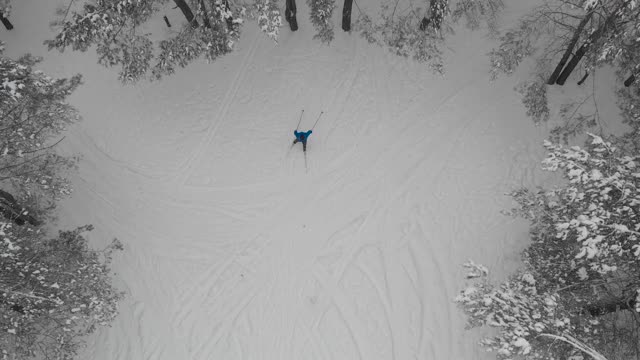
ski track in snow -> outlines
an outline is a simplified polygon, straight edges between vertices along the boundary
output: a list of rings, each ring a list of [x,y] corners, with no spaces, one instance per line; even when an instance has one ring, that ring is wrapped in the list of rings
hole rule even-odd
[[[240,65],[236,71],[236,75],[230,85],[228,85],[229,89],[217,113],[213,124],[210,124],[206,131],[203,139],[198,146],[196,150],[187,160],[178,173],[184,173],[184,177],[180,181],[184,186],[193,172],[192,168],[201,162],[204,150],[208,148],[215,137],[216,131],[228,113],[229,108],[236,98],[240,85],[244,81],[249,63],[254,59],[255,50],[258,44],[258,37],[254,37],[249,49],[242,60]]]
[[[469,40],[459,36],[450,44],[457,52],[445,78],[436,78],[419,66],[336,30],[336,41],[328,47],[311,40],[313,30],[303,27],[293,35],[285,29],[277,47],[248,24],[236,51],[212,65],[196,64],[159,83],[121,88],[111,71],[96,67],[93,55],[53,55],[44,63],[68,76],[71,70],[87,72],[86,84],[74,100],[86,119],[71,129],[67,149],[83,154],[74,197],[63,204],[64,224],[92,223],[97,227],[90,239],[100,245],[115,235],[125,243],[126,250],[114,263],[117,284],[127,293],[120,315],[111,328],[100,329],[86,350],[85,359],[363,359],[493,359],[474,344],[479,334],[464,330],[464,317],[451,301],[464,284],[460,263],[471,257],[499,271],[517,257],[518,246],[526,237],[526,227],[498,213],[512,205],[503,194],[514,187],[538,183],[542,133],[524,115],[510,78],[489,84],[483,55],[489,46],[479,33]],[[290,149],[293,128],[303,107],[305,112],[301,130],[311,126],[321,110],[325,112],[308,143],[309,172],[305,171],[301,147]],[[10,34],[7,50],[20,43],[26,50],[42,42],[18,31]],[[13,9],[14,18],[33,13],[37,0],[21,0]],[[74,70],[63,67],[69,56],[80,64]]]

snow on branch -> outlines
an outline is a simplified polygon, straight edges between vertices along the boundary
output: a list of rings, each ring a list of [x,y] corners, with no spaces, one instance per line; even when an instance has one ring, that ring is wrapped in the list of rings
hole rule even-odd
[[[333,12],[336,6],[335,0],[306,0],[310,8],[310,19],[317,32],[313,39],[318,39],[324,43],[328,44],[334,39],[334,33],[332,19]]]
[[[280,28],[282,25],[282,17],[276,1],[272,0],[256,0],[254,4],[254,12],[253,16],[257,19],[258,25],[263,32],[267,34],[267,36],[277,42]]]
[[[468,316],[468,322],[471,327],[489,326],[496,329],[497,335],[482,340],[481,346],[497,353],[499,359],[512,359],[520,356],[525,359],[551,359],[584,353],[597,360],[627,351],[633,352],[637,345],[637,338],[630,336],[615,346],[610,346],[610,336],[622,336],[622,330],[612,334],[611,322],[619,321],[615,314],[622,312],[637,314],[640,310],[640,282],[637,276],[640,268],[640,156],[624,151],[596,134],[590,134],[585,147],[559,145],[545,140],[544,145],[548,153],[542,164],[543,170],[562,173],[566,181],[552,190],[536,190],[520,189],[510,193],[519,206],[509,213],[530,220],[530,243],[523,252],[523,268],[503,283],[495,286],[489,282],[487,269],[471,261],[464,264],[472,283],[462,290],[455,300]]]

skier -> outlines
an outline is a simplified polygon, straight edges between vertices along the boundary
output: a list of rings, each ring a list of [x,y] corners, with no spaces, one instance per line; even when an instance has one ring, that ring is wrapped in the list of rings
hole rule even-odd
[[[303,152],[307,153],[306,152],[306,146],[308,137],[312,134],[312,130],[310,130],[306,132],[300,132],[296,130],[294,130],[294,136],[296,137],[294,141],[293,142],[292,146],[299,142],[303,143]]]

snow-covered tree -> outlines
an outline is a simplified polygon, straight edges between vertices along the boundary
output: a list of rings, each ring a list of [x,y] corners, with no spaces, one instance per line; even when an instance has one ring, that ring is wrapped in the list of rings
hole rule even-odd
[[[74,167],[76,159],[60,156],[52,148],[62,139],[61,134],[67,126],[77,121],[79,116],[76,110],[66,102],[66,98],[79,86],[82,78],[78,75],[65,79],[53,79],[32,67],[41,60],[30,55],[26,55],[17,60],[2,56],[3,45],[0,43],[0,189],[10,192],[37,215],[42,216],[54,207],[55,201],[61,197],[69,194],[71,190],[65,178],[66,171]]]
[[[487,269],[470,261],[464,265],[471,271],[467,278],[475,278],[474,284],[467,287],[454,299],[464,309],[469,319],[468,324],[470,328],[475,327],[488,326],[496,329],[496,335],[482,339],[480,344],[485,350],[495,352],[497,359],[552,359],[588,359],[583,353],[595,360],[607,360],[604,356],[583,340],[585,337],[591,341],[590,333],[597,338],[599,321],[595,320],[581,322],[565,305],[563,299],[554,292],[541,292],[536,285],[535,277],[525,268],[497,287],[489,282]]]
[[[632,49],[637,48],[640,20],[640,8],[635,0],[582,0],[578,1],[562,0],[546,0],[542,5],[538,6],[522,17],[516,26],[510,29],[502,36],[499,47],[491,51],[492,73],[495,77],[500,73],[512,73],[522,60],[529,56],[537,56],[543,65],[542,70],[547,71],[553,69],[547,75],[547,83],[563,85],[580,61],[585,57],[589,59],[587,67],[596,67],[605,64],[623,65],[622,59],[628,58]]]
[[[85,337],[99,325],[107,325],[117,313],[117,303],[121,296],[110,284],[108,266],[112,251],[122,248],[117,239],[103,251],[91,251],[81,233],[91,230],[91,226],[84,226],[71,231],[62,231],[55,239],[48,239],[40,225],[53,219],[53,210],[58,199],[71,193],[71,189],[66,179],[67,171],[74,166],[76,160],[56,154],[53,150],[66,126],[80,119],[77,111],[65,101],[81,82],[80,75],[67,79],[53,79],[32,67],[40,60],[28,54],[17,60],[4,57],[0,45],[0,215],[0,325],[0,359],[72,359]]]
[[[335,0],[306,0],[310,8],[310,18],[313,25],[316,29],[317,33],[314,37],[314,39],[318,39],[324,43],[330,44],[334,37],[332,18],[333,12],[336,6]]]
[[[581,67],[583,75],[578,83],[582,84],[588,75],[605,65],[613,66],[618,70],[619,76],[626,86],[631,85],[640,71],[640,10],[638,2],[634,0],[544,0],[543,4],[536,7],[522,17],[516,25],[508,30],[501,36],[499,46],[490,52],[491,64],[491,73],[494,78],[503,73],[512,74],[525,58],[535,58],[534,81],[529,81],[523,86],[532,86],[540,88],[544,82],[548,85],[563,85],[576,70]],[[575,128],[587,128],[595,123],[595,114],[588,114],[584,116],[564,118],[569,124],[556,129],[557,138],[567,138]],[[546,106],[547,99],[534,101],[526,99],[528,94],[535,96],[541,92],[530,91],[525,92],[525,102]],[[536,121],[542,120],[534,117]]]
[[[170,0],[70,0],[68,7],[59,11],[60,20],[55,23],[60,28],[54,39],[45,42],[50,49],[54,48],[62,51],[68,47],[74,50],[86,51],[91,47],[95,47],[100,65],[120,67],[119,78],[125,83],[135,82],[145,78],[157,79],[174,73],[177,67],[184,67],[197,59],[203,58],[210,62],[232,51],[239,38],[241,25],[246,17],[254,18],[258,21],[259,27],[273,39],[277,39],[281,17],[274,0],[256,0],[251,4],[242,4],[236,5],[226,0],[175,0],[171,1],[182,11],[185,19],[180,30],[171,34],[168,38],[158,40],[151,34],[142,29],[144,24],[170,6]]]
[[[442,49],[444,45],[444,39],[441,35],[439,28],[422,26],[423,19],[420,15],[420,8],[413,11],[397,11],[397,4],[383,3],[379,18],[375,20],[365,14],[360,14],[354,26],[367,41],[389,49],[394,54],[403,57],[410,58],[418,62],[426,64],[434,73],[441,74],[445,71],[442,56]]]
[[[71,231],[61,232],[55,239],[46,239],[44,234],[39,230],[17,227],[8,222],[0,221],[0,235],[4,239],[0,244],[0,332],[0,350],[4,359],[74,359],[86,336],[100,326],[108,325],[118,313],[118,303],[122,295],[111,286],[109,265],[113,251],[122,249],[121,244],[117,240],[101,251],[90,250],[82,233],[91,230],[91,226],[84,226]]]
[[[252,16],[256,18],[260,29],[267,34],[267,36],[277,42],[279,34],[279,30],[282,25],[282,20],[276,0],[256,0],[253,9]]]
[[[383,2],[379,16],[375,19],[364,13],[360,12],[355,28],[370,42],[387,48],[396,55],[412,58],[417,61],[426,64],[433,72],[441,74],[445,71],[442,56],[442,49],[444,45],[445,35],[453,32],[453,25],[464,18],[469,29],[478,29],[482,24],[486,24],[490,33],[496,34],[496,23],[499,15],[504,6],[502,0],[429,0],[425,2],[425,8],[415,7],[412,2]]]
[[[464,19],[467,27],[473,30],[480,28],[485,22],[491,34],[497,34],[499,17],[504,6],[503,0],[460,0],[455,2],[451,7],[451,17],[454,22]]]
[[[489,325],[498,329],[498,335],[481,343],[489,349],[497,351],[501,358],[511,358],[517,354],[533,359],[553,359],[571,355],[576,349],[576,344],[589,347],[613,359],[638,356],[638,335],[640,304],[640,193],[640,157],[635,153],[630,154],[597,136],[590,133],[590,140],[585,148],[560,146],[547,141],[545,145],[549,153],[543,164],[545,171],[562,171],[567,183],[553,190],[518,190],[512,193],[519,206],[511,213],[531,220],[531,243],[523,253],[524,269],[501,286],[492,286],[486,279],[486,274],[469,264],[484,280],[465,289],[457,299],[469,317],[471,326]],[[565,345],[559,347],[554,340],[563,340]]]

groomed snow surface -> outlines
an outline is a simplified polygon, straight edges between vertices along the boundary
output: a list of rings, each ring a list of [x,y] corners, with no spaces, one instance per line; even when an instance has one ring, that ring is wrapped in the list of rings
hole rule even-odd
[[[60,226],[70,227],[92,222],[97,228],[89,237],[97,248],[117,236],[126,248],[114,261],[115,283],[128,294],[115,323],[91,337],[83,359],[202,359],[451,360],[492,359],[476,345],[480,333],[464,330],[464,317],[451,300],[466,283],[461,263],[470,258],[488,265],[497,277],[503,277],[516,266],[527,237],[527,224],[499,214],[513,205],[505,193],[516,187],[540,184],[543,131],[526,118],[513,86],[528,74],[489,82],[487,53],[493,43],[481,32],[460,31],[449,43],[446,77],[435,77],[418,64],[397,57],[336,26],[336,40],[328,47],[314,41],[306,3],[299,0],[299,32],[283,28],[278,46],[248,23],[234,53],[212,64],[195,64],[160,82],[122,87],[113,71],[97,66],[95,53],[48,52],[41,42],[49,36],[56,1],[45,0],[14,0],[12,18],[15,30],[1,33],[11,57],[28,51],[46,58],[41,68],[55,77],[83,73],[86,82],[72,98],[85,120],[69,130],[62,150],[83,155],[73,197],[62,204]],[[299,145],[289,151],[300,110],[306,110],[301,129],[306,130],[325,111],[308,144],[308,171]],[[167,13],[175,24],[181,21],[178,9]]]

